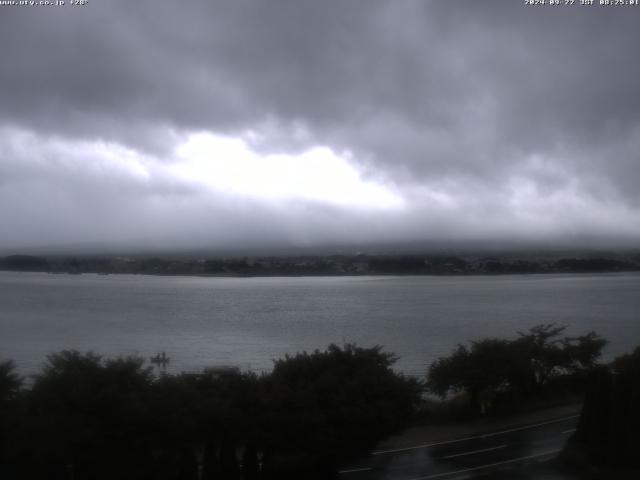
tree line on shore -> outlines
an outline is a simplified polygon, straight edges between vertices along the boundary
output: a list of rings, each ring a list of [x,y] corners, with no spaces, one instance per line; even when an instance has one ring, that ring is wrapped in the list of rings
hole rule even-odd
[[[640,255],[588,256],[561,258],[544,257],[534,258],[517,258],[495,255],[458,256],[448,255],[357,255],[302,256],[298,257],[214,258],[189,259],[185,258],[73,256],[61,257],[46,257],[23,255],[12,255],[0,259],[0,270],[80,274],[84,273],[115,274],[252,276],[343,275],[445,275],[552,273],[579,273],[640,271]]]
[[[155,374],[142,357],[105,358],[90,352],[64,351],[50,355],[27,387],[11,361],[0,362],[0,477],[27,479],[241,479],[334,478],[340,465],[371,450],[377,442],[411,424],[419,416],[430,415],[426,393],[466,399],[466,412],[470,416],[513,411],[528,401],[570,391],[574,393],[587,392],[586,409],[575,439],[592,462],[609,466],[623,451],[628,464],[639,458],[636,444],[619,444],[640,426],[632,403],[639,399],[640,348],[608,365],[597,363],[606,341],[593,332],[577,337],[562,336],[565,328],[550,324],[536,326],[510,340],[487,338],[461,345],[432,364],[424,381],[399,374],[392,367],[397,357],[378,346],[370,348],[330,345],[327,350],[301,353],[275,361],[273,371],[263,374],[214,370],[198,374]],[[625,433],[606,458],[597,457],[604,433]]]

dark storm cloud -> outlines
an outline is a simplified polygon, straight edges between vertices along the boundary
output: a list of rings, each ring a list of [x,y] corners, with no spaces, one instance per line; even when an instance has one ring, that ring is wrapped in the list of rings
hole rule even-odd
[[[206,214],[201,188],[172,177],[158,165],[177,161],[173,150],[192,132],[205,131],[243,138],[259,154],[302,152],[319,144],[347,153],[366,179],[387,185],[406,199],[405,210],[383,220],[402,238],[459,235],[473,237],[581,234],[640,235],[628,225],[640,219],[640,109],[638,49],[640,9],[592,6],[526,7],[523,2],[431,1],[239,1],[227,2],[95,2],[84,8],[3,8],[0,12],[0,81],[0,122],[6,145],[17,132],[30,132],[45,158],[39,163],[6,147],[0,154],[0,189],[15,188],[19,178],[29,178],[31,194],[43,196],[35,178],[45,178],[47,196],[54,178],[62,179],[64,195],[83,200],[88,209],[101,208],[103,218],[118,218],[117,209],[132,204],[140,206],[139,216],[158,220],[144,231],[158,233],[164,211],[185,229]],[[214,216],[241,236],[249,237],[257,231],[249,220],[244,227],[237,218],[259,218],[266,207],[275,239],[327,234],[322,240],[344,240],[345,225],[352,224],[375,239],[391,229],[374,225],[366,214],[343,210],[326,216],[317,204],[303,214],[291,206],[255,206],[245,210],[217,198]],[[143,179],[107,155],[98,155],[102,177],[79,165],[57,168],[69,152],[49,147],[52,138],[77,146],[79,142],[100,142],[133,152],[143,160],[149,178]],[[16,194],[11,201],[34,216],[31,199]],[[78,225],[78,212],[67,206],[56,211]],[[102,192],[127,191],[125,197],[104,193],[111,201],[101,201],[94,185]],[[149,199],[177,196],[184,203],[158,202]],[[175,204],[195,214],[177,214]],[[304,220],[313,214],[313,228]]]

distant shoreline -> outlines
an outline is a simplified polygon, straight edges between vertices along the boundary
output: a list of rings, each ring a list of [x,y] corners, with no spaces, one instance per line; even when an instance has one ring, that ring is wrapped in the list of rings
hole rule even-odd
[[[178,277],[203,278],[321,278],[372,277],[490,277],[513,276],[572,275],[622,274],[636,273],[640,274],[640,270],[610,271],[564,271],[542,272],[521,272],[487,273],[478,272],[470,273],[355,273],[317,274],[313,273],[305,274],[212,274],[178,273],[119,272],[106,274],[94,272],[59,272],[24,270],[16,270],[0,269],[0,273],[24,273],[45,274],[57,276],[80,276],[84,275],[103,276],[125,276]]]
[[[207,258],[185,259],[180,258],[100,257],[69,256],[65,257],[45,257],[22,255],[0,257],[0,271],[35,272],[54,274],[94,274],[103,275],[136,274],[163,276],[180,276],[228,278],[275,277],[314,277],[377,276],[468,276],[522,274],[572,274],[640,272],[640,255],[582,256],[556,258],[552,257],[500,255],[485,256],[475,255],[357,255],[237,258]]]

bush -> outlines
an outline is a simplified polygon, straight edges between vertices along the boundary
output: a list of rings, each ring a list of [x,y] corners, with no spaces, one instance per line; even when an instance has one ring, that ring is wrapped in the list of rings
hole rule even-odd
[[[94,479],[196,479],[199,466],[205,478],[255,479],[260,468],[273,478],[330,478],[338,463],[364,451],[385,436],[405,426],[413,415],[421,390],[420,383],[397,374],[390,368],[396,358],[377,347],[367,349],[348,344],[342,348],[332,345],[326,351],[300,354],[276,361],[272,374],[260,376],[235,372],[154,376],[139,357],[107,359],[95,354],[64,351],[49,357],[29,390],[20,390],[20,379],[15,374],[11,363],[0,364],[0,386],[3,392],[2,439],[11,439],[1,451],[0,478]]]

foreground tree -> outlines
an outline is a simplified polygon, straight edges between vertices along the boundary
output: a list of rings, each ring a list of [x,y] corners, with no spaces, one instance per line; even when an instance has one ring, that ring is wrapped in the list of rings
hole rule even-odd
[[[573,439],[573,444],[581,450],[590,464],[603,468],[624,471],[617,477],[611,472],[607,472],[606,478],[635,478],[640,474],[640,444],[637,440],[640,425],[640,346],[631,353],[616,358],[608,368],[602,367],[590,373],[587,385],[587,393],[576,434]]]
[[[523,366],[523,360],[510,341],[499,339],[486,339],[478,341],[472,341],[470,349],[463,345],[459,345],[450,356],[440,358],[431,365],[428,374],[427,388],[433,393],[445,398],[449,393],[464,392],[469,396],[470,407],[473,412],[484,413],[487,398],[491,397],[498,391],[508,388],[511,382],[515,382]]]
[[[464,392],[468,395],[471,412],[484,413],[485,407],[499,394],[509,395],[513,402],[532,397],[540,392],[558,378],[584,379],[586,373],[595,366],[606,341],[593,332],[577,337],[559,337],[567,328],[550,324],[544,324],[533,327],[526,333],[519,333],[519,337],[514,340],[494,339],[485,339],[471,342],[470,348],[460,344],[449,356],[440,358],[430,366],[427,377],[427,387],[431,392],[445,398],[448,394]]]
[[[0,362],[0,405],[15,398],[19,391],[23,383],[23,379],[16,373],[14,363],[9,360]]]
[[[339,463],[371,448],[381,439],[406,426],[411,418],[420,399],[421,386],[418,381],[395,373],[391,368],[396,359],[392,354],[383,352],[381,347],[361,348],[348,344],[343,347],[332,345],[326,350],[300,354],[277,361],[270,377],[266,379],[269,417],[263,431],[272,433],[265,461],[265,468],[279,471],[278,477],[300,478],[303,473],[306,478],[329,478]]]
[[[16,401],[23,383],[22,378],[16,373],[13,361],[4,361],[0,363],[0,477],[2,477],[3,470],[2,465],[6,464],[8,455],[8,448],[12,441],[13,433],[16,429]]]
[[[143,466],[146,462],[144,448],[145,422],[146,418],[145,391],[152,379],[150,369],[143,367],[143,360],[135,357],[105,361],[99,356],[92,353],[83,354],[76,351],[64,351],[48,357],[41,374],[36,377],[33,387],[24,398],[22,426],[18,440],[33,456],[24,466],[34,478],[40,475],[47,478],[106,478],[121,471],[127,472],[136,471],[136,465]]]
[[[606,342],[593,331],[579,337],[559,337],[566,330],[566,326],[557,326],[553,323],[534,326],[526,333],[519,332],[520,338],[513,342],[513,346],[524,360],[528,368],[525,374],[523,369],[523,378],[527,378],[527,383],[519,386],[526,393],[530,394],[543,388],[555,377],[570,375],[581,375],[594,367],[600,357]]]

